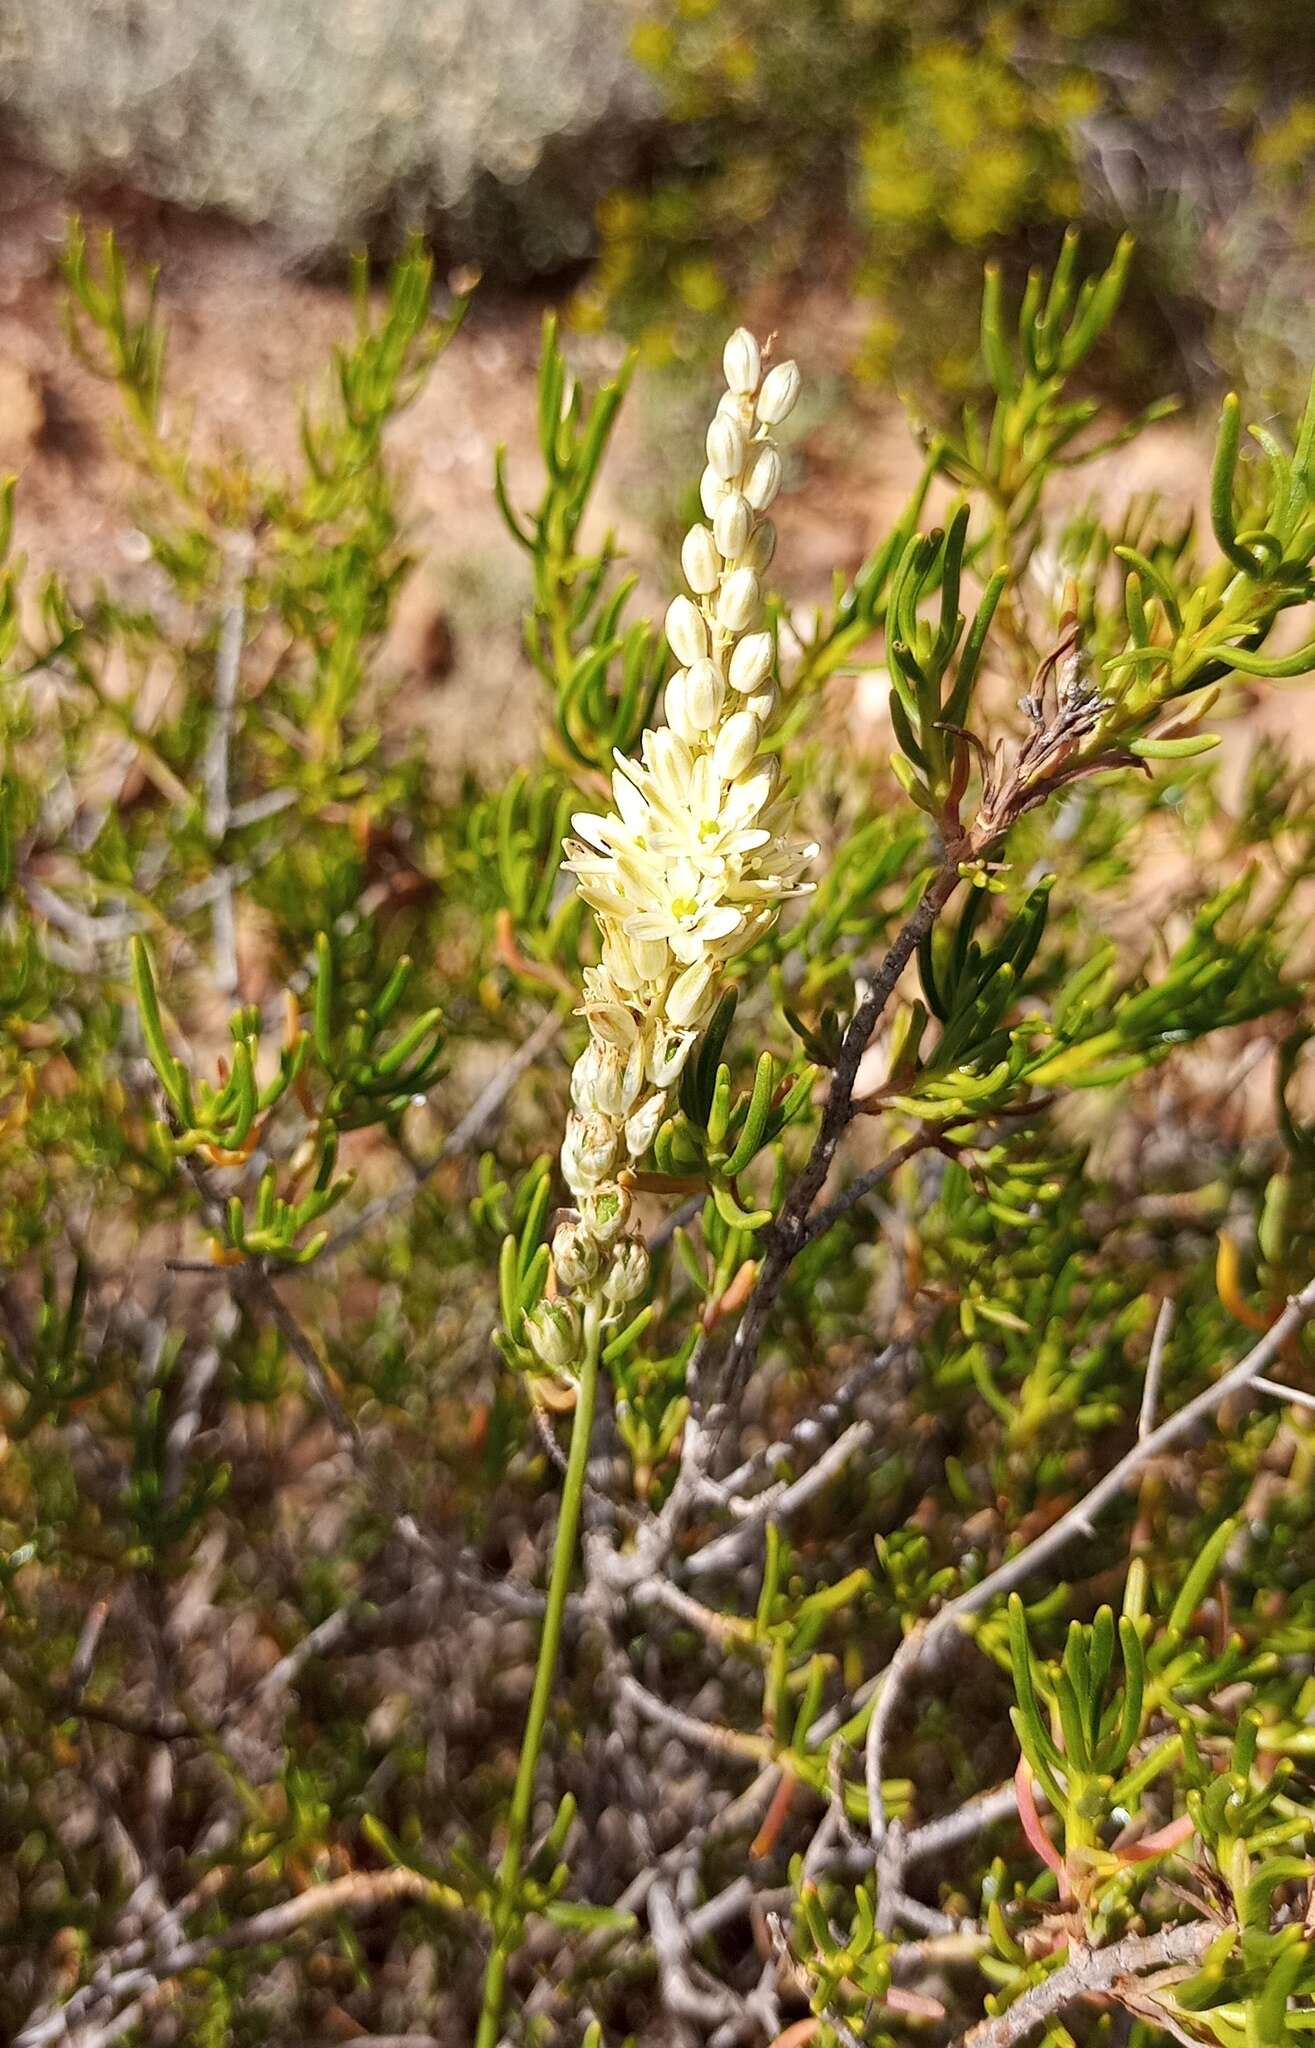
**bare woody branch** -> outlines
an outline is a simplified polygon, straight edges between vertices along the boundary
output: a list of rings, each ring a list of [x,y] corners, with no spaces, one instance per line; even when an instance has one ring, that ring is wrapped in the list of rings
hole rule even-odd
[[[1315,1313],[1315,1282],[1314,1278],[1287,1305],[1266,1334],[1239,1362],[1155,1429],[1139,1437],[1121,1459],[1076,1504],[1034,1540],[908,1635],[881,1677],[879,1696],[869,1723],[866,1750],[866,1774],[872,1838],[879,1845],[887,1828],[882,1787],[885,1741],[902,1689],[932,1642],[1009,1591],[1079,1535],[1089,1534],[1097,1517],[1119,1497],[1128,1483],[1145,1465],[1179,1443],[1233,1395],[1250,1388]]]
[[[767,1230],[762,1269],[719,1373],[718,1404],[725,1409],[732,1409],[753,1369],[770,1316],[791,1263],[809,1239],[809,1217],[826,1180],[843,1135],[855,1112],[853,1093],[862,1057],[904,970],[959,884],[958,862],[947,857],[882,960],[845,1033],[820,1128],[809,1157],[794,1184],[775,1223]]]
[[[1166,1928],[1153,1935],[1131,1935],[1102,1949],[1071,1951],[1070,1960],[1040,1984],[1025,1993],[1003,2013],[979,2023],[962,2036],[955,2048],[1013,2048],[1051,2019],[1087,1996],[1119,1996],[1120,1984],[1172,1966],[1190,1966],[1200,1961],[1219,1931],[1217,1925],[1204,1919]]]
[[[121,1970],[59,2010],[35,2017],[16,2039],[15,2048],[40,2048],[66,2037],[79,2048],[108,2048],[143,2019],[160,1999],[169,1983],[219,1954],[277,1943],[315,1920],[345,1912],[366,1913],[398,1900],[423,1899],[451,1906],[452,1897],[423,1875],[404,1867],[377,1872],[356,1872],[310,1889],[210,1935],[166,1946],[158,1957]]]

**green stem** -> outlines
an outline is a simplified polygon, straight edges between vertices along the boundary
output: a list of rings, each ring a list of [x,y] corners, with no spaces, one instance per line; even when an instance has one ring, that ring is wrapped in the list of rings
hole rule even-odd
[[[519,1943],[518,1897],[525,1843],[531,1815],[535,1777],[553,1685],[576,1546],[598,1384],[601,1337],[598,1310],[592,1304],[585,1310],[585,1344],[536,1671],[509,1814],[507,1837],[497,1873],[493,1914],[493,1944],[487,1968],[475,2048],[497,2048],[506,1974],[509,1959]]]

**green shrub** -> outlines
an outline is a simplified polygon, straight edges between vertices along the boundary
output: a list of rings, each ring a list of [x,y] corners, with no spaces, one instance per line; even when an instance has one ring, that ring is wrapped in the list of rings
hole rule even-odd
[[[409,563],[385,436],[457,328],[417,250],[359,313],[302,425],[303,467],[285,476],[237,453],[207,462],[168,421],[166,344],[150,284],[74,233],[66,257],[75,341],[120,388],[158,580],[151,608],[27,585],[5,518],[0,1097],[0,1599],[0,2014],[20,2044],[325,2039],[838,2041],[1298,2043],[1315,2023],[1311,1920],[1315,1602],[1310,994],[1315,768],[1238,715],[1315,668],[1315,396],[1290,436],[1222,408],[1208,532],[1155,503],[1057,513],[1055,479],[1140,425],[1107,425],[1080,378],[1119,305],[1131,251],[1084,277],[1075,236],[1016,304],[989,270],[980,333],[988,400],[927,446],[924,480],[895,528],[810,620],[775,593],[771,508],[799,373],[736,331],[665,636],[634,612],[634,579],[588,510],[629,376],[586,396],[548,323],[538,393],[542,490],[526,509],[499,458],[493,488],[528,562],[527,683],[543,713],[540,757],[503,787],[441,786],[383,672],[383,634]],[[876,761],[837,741],[823,698],[872,665],[888,682],[890,740]]]

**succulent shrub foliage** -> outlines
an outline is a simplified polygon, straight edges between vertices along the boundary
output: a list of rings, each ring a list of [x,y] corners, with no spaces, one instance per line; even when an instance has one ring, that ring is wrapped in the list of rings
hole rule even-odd
[[[500,459],[492,486],[526,562],[526,695],[543,733],[535,763],[497,788],[436,776],[387,672],[386,633],[410,557],[386,435],[460,324],[416,249],[378,290],[358,276],[357,323],[303,412],[299,467],[199,453],[172,405],[152,281],[75,231],[66,252],[72,339],[120,391],[153,562],[149,602],[25,576],[8,492],[0,599],[0,1403],[0,2016],[23,2045],[397,2038],[555,2043],[1298,2044],[1315,2031],[1315,1081],[1310,1049],[1315,770],[1299,737],[1315,646],[1315,400],[1290,427],[1222,407],[1208,523],[1159,502],[1082,503],[1068,473],[1145,422],[1103,419],[1082,375],[1117,312],[1132,252],[1088,273],[1075,239],[1017,295],[988,272],[979,338],[986,399],[934,438],[907,513],[811,612],[791,603],[771,515],[785,476],[801,372],[739,329],[728,343],[678,590],[659,628],[590,504],[628,379],[585,393],[548,323],[538,401],[542,486],[524,503]],[[889,721],[875,753],[845,737],[846,680],[864,668],[885,678]]]

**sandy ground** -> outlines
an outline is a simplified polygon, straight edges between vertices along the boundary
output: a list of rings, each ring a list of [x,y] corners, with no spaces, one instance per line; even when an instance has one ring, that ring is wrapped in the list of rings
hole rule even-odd
[[[395,432],[394,449],[408,476],[403,495],[420,564],[402,603],[393,653],[412,675],[439,753],[462,749],[475,731],[483,758],[528,751],[535,721],[516,638],[516,610],[525,588],[525,565],[498,518],[490,490],[493,448],[500,439],[517,448],[531,432],[540,307],[506,302],[480,309]],[[115,393],[78,361],[61,327],[58,264],[66,204],[41,181],[10,172],[0,202],[0,464],[19,473],[17,539],[34,571],[58,567],[78,592],[102,577],[125,597],[148,596],[152,579],[136,524],[141,488],[119,449]],[[119,205],[98,209],[120,229],[126,248],[161,267],[161,306],[170,329],[166,377],[171,417],[189,420],[199,447],[240,446],[265,465],[296,465],[297,400],[322,380],[332,346],[350,332],[352,310],[344,290],[289,274],[262,238],[215,224]],[[456,641],[450,688],[419,694],[433,670],[433,620],[442,611]]]

